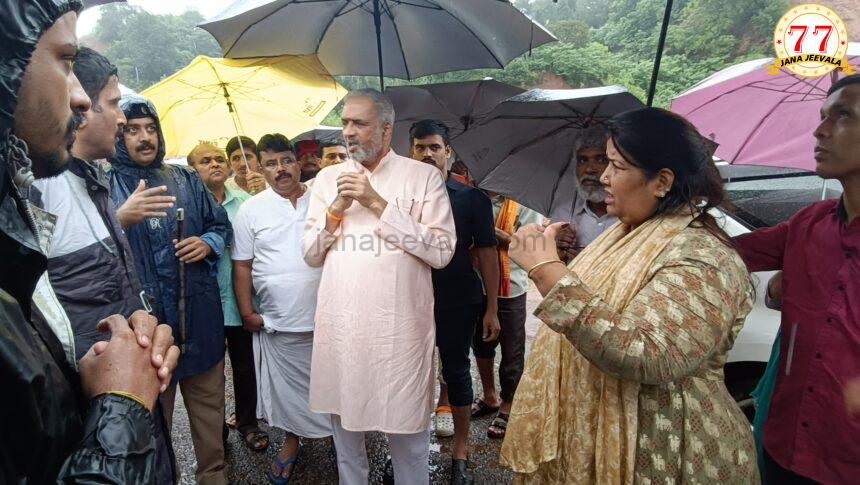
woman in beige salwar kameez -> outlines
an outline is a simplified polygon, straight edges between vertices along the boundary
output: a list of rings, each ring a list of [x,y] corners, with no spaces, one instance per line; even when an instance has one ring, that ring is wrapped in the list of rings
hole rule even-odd
[[[517,483],[614,484],[755,484],[759,481],[750,426],[723,384],[723,365],[753,301],[749,276],[735,249],[707,210],[722,202],[721,179],[697,131],[682,118],[663,110],[647,108],[618,115],[608,122],[611,137],[607,145],[608,166],[601,179],[607,190],[608,212],[621,220],[576,256],[568,268],[559,261],[554,242],[561,225],[523,227],[516,235],[510,257],[525,269],[545,297],[535,313],[542,321],[514,402],[501,460],[515,471]]]

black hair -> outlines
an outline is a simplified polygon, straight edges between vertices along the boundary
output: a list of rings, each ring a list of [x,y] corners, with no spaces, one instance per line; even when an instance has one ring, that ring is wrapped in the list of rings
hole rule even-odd
[[[323,158],[324,149],[336,146],[341,146],[347,149],[346,143],[339,138],[333,140],[321,141],[318,148],[317,155],[319,158]]]
[[[827,97],[828,97],[837,91],[849,85],[860,84],[860,74],[854,74],[842,78],[833,83],[827,93]]]
[[[708,210],[721,204],[725,197],[721,176],[712,159],[703,138],[692,124],[681,116],[666,110],[657,108],[641,108],[616,115],[607,122],[609,136],[615,147],[626,161],[642,170],[648,179],[655,178],[661,169],[670,169],[675,175],[673,185],[667,194],[659,200],[655,215],[687,210],[698,214],[695,223],[708,230],[729,247],[735,246]]]
[[[409,131],[410,139],[410,145],[414,143],[414,140],[436,135],[441,136],[446,146],[450,146],[450,139],[449,128],[442,122],[438,120],[428,119],[422,120],[412,124]]]
[[[93,111],[100,112],[100,107],[98,103],[100,94],[107,84],[112,76],[118,76],[118,69],[106,57],[92,49],[85,47],[81,47],[79,51],[73,66],[73,72],[80,82],[85,92],[91,100]]]
[[[288,138],[282,134],[279,133],[267,134],[260,139],[257,145],[258,154],[266,151],[279,152],[290,151],[295,153],[295,148]]]
[[[251,139],[245,136],[239,137],[234,137],[229,140],[226,146],[226,154],[229,160],[233,152],[240,149],[240,145],[239,140],[241,137],[241,144],[242,148],[251,150],[258,159],[259,157],[259,152],[256,143]]]

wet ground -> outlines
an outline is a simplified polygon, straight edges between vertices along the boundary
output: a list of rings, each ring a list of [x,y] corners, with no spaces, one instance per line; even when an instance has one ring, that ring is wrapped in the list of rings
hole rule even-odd
[[[268,484],[265,473],[273,456],[283,443],[284,432],[262,425],[268,430],[272,443],[265,452],[253,452],[244,446],[238,432],[231,430],[226,454],[228,479],[234,484]],[[470,459],[477,484],[503,484],[511,482],[512,473],[497,463],[501,441],[488,438],[486,432],[492,416],[487,416],[472,421],[470,441],[472,447]],[[337,484],[337,472],[330,439],[304,440],[296,471],[290,484]],[[195,484],[194,471],[196,465],[186,410],[181,399],[177,395],[173,442],[182,475],[181,484]],[[449,484],[451,459],[448,448],[453,444],[453,438],[438,438],[431,432],[430,458],[431,484]],[[386,459],[388,446],[385,436],[377,433],[368,433],[367,445],[371,471],[370,483],[382,484],[382,469]],[[531,314],[540,300],[539,294],[533,289],[528,294],[527,346],[529,346],[537,327],[538,322]],[[227,370],[227,414],[231,412],[233,406],[231,372]],[[473,359],[473,384],[476,396],[481,395],[481,386]]]

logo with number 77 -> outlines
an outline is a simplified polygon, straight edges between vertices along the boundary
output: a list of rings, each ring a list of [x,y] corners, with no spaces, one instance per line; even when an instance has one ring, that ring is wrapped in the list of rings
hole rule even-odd
[[[848,35],[843,21],[834,11],[823,5],[812,3],[793,6],[778,22],[774,34],[774,48],[778,58],[768,68],[769,73],[776,74],[783,68],[802,77],[818,77],[829,73],[835,69],[840,68],[847,74],[851,74],[854,66],[848,66],[846,56],[848,45]]]

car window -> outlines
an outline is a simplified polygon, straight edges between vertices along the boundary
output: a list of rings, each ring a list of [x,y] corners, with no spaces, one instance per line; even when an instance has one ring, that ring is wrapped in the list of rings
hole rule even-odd
[[[822,195],[828,199],[839,198],[843,192],[839,181],[833,180],[825,181],[813,173],[794,170],[761,167],[721,166],[720,170],[725,182],[726,200],[722,206],[723,210],[745,225],[751,230],[776,225],[788,219],[801,209],[821,199]]]

